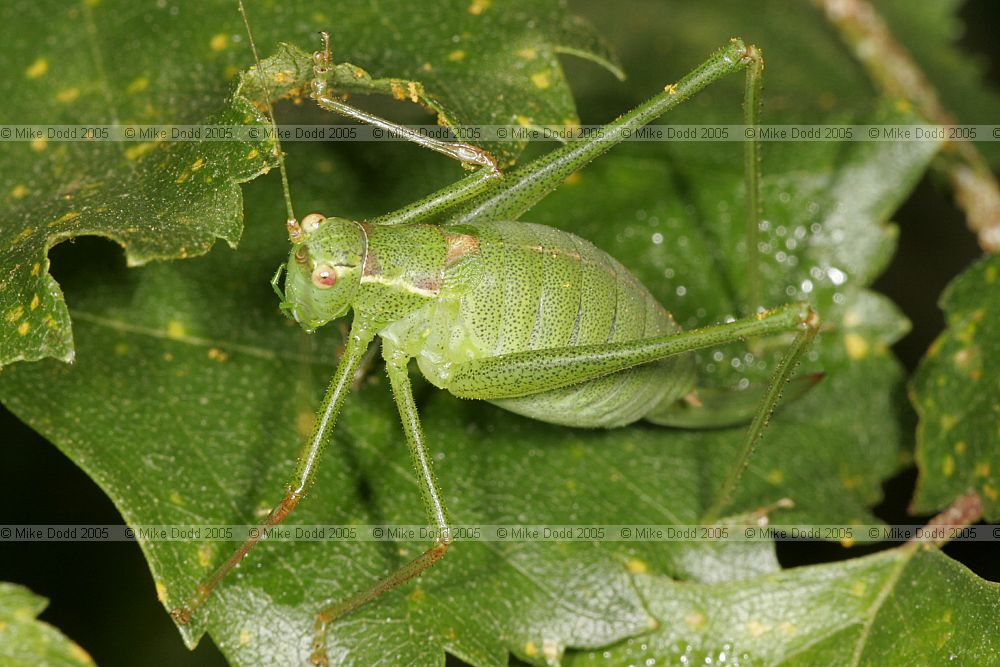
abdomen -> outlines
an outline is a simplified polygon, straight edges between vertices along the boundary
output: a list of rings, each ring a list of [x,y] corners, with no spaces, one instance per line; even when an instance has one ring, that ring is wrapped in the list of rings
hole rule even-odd
[[[516,222],[493,222],[462,226],[458,231],[478,238],[474,271],[465,266],[466,273],[475,276],[470,288],[453,302],[437,306],[432,332],[417,357],[423,373],[445,389],[448,385],[442,364],[475,357],[487,357],[531,350],[635,340],[681,331],[670,315],[623,265],[584,239],[550,227]],[[614,427],[637,421],[662,401],[674,401],[692,389],[694,372],[689,356],[671,358],[565,388],[524,397],[490,401],[501,407],[541,421],[580,427]]]

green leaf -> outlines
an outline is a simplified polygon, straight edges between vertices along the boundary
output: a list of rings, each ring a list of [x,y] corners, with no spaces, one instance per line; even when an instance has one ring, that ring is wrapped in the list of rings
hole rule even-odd
[[[46,599],[33,593],[26,588],[12,583],[0,582],[0,662],[8,667],[91,667],[95,664],[87,652],[52,626],[36,619],[48,604]]]
[[[273,181],[247,187],[248,232],[237,253],[223,247],[192,261],[128,271],[108,261],[77,259],[65,282],[80,348],[74,368],[53,361],[10,367],[0,377],[0,399],[88,471],[132,524],[251,523],[278,501],[342,340],[335,327],[309,338],[281,319],[267,282],[286,250],[280,192]],[[806,278],[829,326],[808,366],[830,372],[823,384],[778,414],[731,507],[735,514],[790,496],[799,504],[781,522],[868,521],[882,479],[897,467],[900,434],[894,414],[901,371],[886,349],[906,325],[891,305],[865,288],[893,253],[894,231],[883,224],[923,170],[935,145],[856,144],[769,145],[765,154],[767,217],[765,287],[769,305],[802,297]],[[338,664],[441,664],[444,650],[477,665],[505,665],[508,652],[538,664],[570,647],[595,647],[648,631],[651,617],[631,578],[642,570],[688,582],[724,582],[776,571],[771,545],[712,546],[701,543],[576,543],[460,544],[427,575],[347,617],[331,631],[331,660]],[[418,397],[435,463],[455,522],[690,524],[702,515],[729,466],[743,429],[696,433],[642,426],[603,432],[555,428],[429,390]],[[687,326],[748,309],[743,284],[741,163],[739,145],[636,144],[601,160],[525,219],[563,224],[605,248],[637,272]],[[234,664],[289,664],[308,655],[314,614],[321,604],[357,592],[426,543],[274,542],[259,545],[184,633],[192,643],[206,628]],[[422,523],[424,518],[393,405],[381,374],[375,371],[347,405],[310,497],[289,517],[290,524]],[[407,146],[329,146],[286,145],[296,206],[357,218],[377,214],[456,179],[461,168]],[[199,580],[234,545],[206,541],[140,543],[169,606],[183,602]],[[365,29],[368,37],[401,40],[383,50],[347,30],[335,36],[336,58],[364,66],[375,78],[419,79],[430,94],[434,85],[420,74],[421,51],[393,30]],[[742,351],[703,356],[704,382],[728,387],[763,377],[782,340],[767,342],[748,364]],[[690,68],[732,34],[727,26],[688,33],[689,24],[670,22],[669,33],[692,39],[689,50],[649,61],[670,64],[649,92]],[[737,120],[739,81],[732,80],[694,99],[685,113]],[[263,53],[279,38],[310,47],[312,34],[293,39],[257,16]],[[798,96],[769,82],[768,109],[796,106]],[[466,104],[505,107],[479,80]],[[872,108],[852,102],[844,118],[880,118]],[[830,45],[834,81],[851,62]],[[794,52],[785,62],[770,56],[768,70],[798,67]],[[800,73],[799,82],[827,82],[813,70]],[[398,56],[392,67],[381,69],[377,61]],[[821,106],[810,92],[802,107]],[[312,18],[292,24],[316,28]],[[844,101],[851,86],[836,88]]]
[[[917,492],[913,502],[915,512],[929,512],[947,505],[964,493],[975,491],[980,495],[987,521],[1000,521],[1000,363],[1000,288],[1000,256],[992,255],[981,260],[953,281],[941,297],[941,306],[946,313],[948,328],[932,345],[912,381],[911,398],[920,418],[917,434],[917,460],[920,470]]]
[[[637,576],[637,583],[654,616],[661,621],[658,631],[599,652],[571,655],[566,664],[608,666],[649,664],[802,665],[899,667],[918,664],[990,664],[996,657],[995,618],[1000,609],[1000,585],[981,579],[933,547],[909,545],[834,564],[795,568],[732,584],[684,584],[654,575]]]
[[[68,311],[60,289],[49,273],[48,250],[57,243],[79,236],[99,234],[123,246],[130,264],[202,254],[220,237],[233,246],[241,234],[241,199],[237,185],[267,169],[267,147],[250,142],[53,141],[8,142],[0,164],[0,365],[52,356],[69,362],[74,356]],[[238,97],[226,104],[228,80],[252,61],[234,1],[218,0],[186,6],[116,0],[69,6],[53,0],[40,4],[21,0],[0,6],[8,74],[0,82],[0,124],[70,125],[133,123],[171,125],[196,124],[250,124],[263,122],[258,113]],[[587,24],[571,18],[557,3],[526,0],[494,7],[486,0],[425,4],[418,13],[402,0],[375,5],[357,0],[325,13],[310,2],[283,2],[279,10],[248,2],[260,43],[293,42],[305,49],[317,48],[316,29],[331,30],[338,58],[367,66],[377,75],[421,81],[431,106],[456,125],[524,121],[538,126],[576,121],[575,108],[555,54],[565,50],[614,67],[613,57]],[[508,144],[499,157],[509,162],[518,147]]]

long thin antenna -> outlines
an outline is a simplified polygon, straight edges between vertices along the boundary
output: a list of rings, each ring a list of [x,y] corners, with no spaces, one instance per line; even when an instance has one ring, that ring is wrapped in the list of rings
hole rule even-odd
[[[293,229],[298,229],[299,225],[294,213],[285,163],[282,150],[269,90],[264,75],[243,0],[238,0],[239,9],[247,32],[249,42],[255,61],[258,74],[265,97],[266,106],[274,133],[274,139],[277,155],[288,219],[287,223],[290,235]]]

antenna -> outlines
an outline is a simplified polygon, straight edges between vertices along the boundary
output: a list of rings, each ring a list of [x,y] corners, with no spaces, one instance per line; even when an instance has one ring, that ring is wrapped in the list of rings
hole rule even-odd
[[[274,133],[274,139],[283,189],[283,193],[288,217],[287,226],[291,240],[296,241],[300,232],[300,227],[293,209],[287,173],[269,90],[262,68],[243,0],[238,0],[239,10],[245,26],[249,42],[255,61],[258,74],[265,97],[266,106]]]

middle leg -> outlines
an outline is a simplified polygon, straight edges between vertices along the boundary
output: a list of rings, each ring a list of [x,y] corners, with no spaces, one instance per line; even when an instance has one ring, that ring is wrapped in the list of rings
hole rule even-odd
[[[443,499],[434,471],[430,455],[427,449],[407,369],[408,360],[390,352],[387,356],[386,364],[392,390],[400,416],[414,468],[417,473],[419,485],[428,520],[436,529],[437,537],[427,550],[371,586],[346,599],[327,606],[320,610],[316,618],[316,633],[311,661],[315,664],[326,665],[326,633],[330,624],[337,619],[421,574],[441,559],[448,550],[452,542],[452,535]]]

